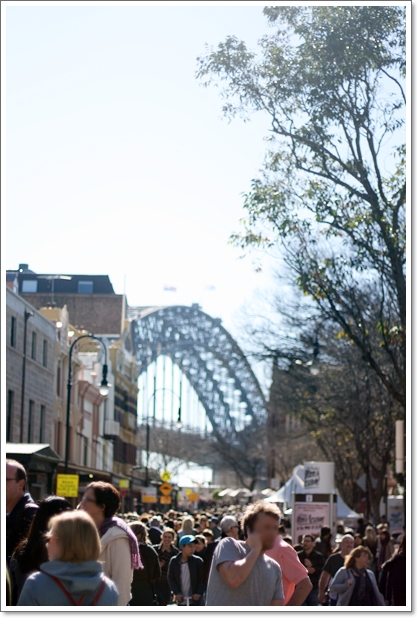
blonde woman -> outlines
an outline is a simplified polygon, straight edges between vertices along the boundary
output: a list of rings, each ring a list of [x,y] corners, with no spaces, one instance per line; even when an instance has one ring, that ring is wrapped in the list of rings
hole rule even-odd
[[[330,587],[330,592],[338,597],[336,606],[354,606],[358,607],[371,606],[382,606],[386,605],[383,595],[379,591],[374,573],[367,568],[370,558],[370,552],[368,548],[360,546],[352,550],[345,560],[344,566],[339,569]]]
[[[104,576],[102,566],[98,559],[101,551],[100,538],[96,527],[90,516],[82,511],[67,511],[51,518],[47,535],[47,550],[49,561],[42,564],[39,572],[30,575],[24,585],[17,606],[62,606],[81,605],[117,606],[118,602],[118,592],[114,583]]]
[[[187,535],[192,535],[196,534],[196,532],[193,526],[194,526],[194,519],[190,516],[186,516],[184,517],[183,517],[181,530],[178,531],[178,539],[180,540],[182,536]]]
[[[372,526],[368,525],[365,531],[365,535],[363,539],[362,545],[370,550],[373,559],[371,565],[372,570],[375,571],[375,562],[378,544],[377,536],[375,530]]]

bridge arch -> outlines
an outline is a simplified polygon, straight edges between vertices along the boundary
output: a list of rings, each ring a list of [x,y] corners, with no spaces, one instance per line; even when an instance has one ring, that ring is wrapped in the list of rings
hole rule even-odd
[[[166,355],[181,369],[196,392],[215,433],[239,433],[246,424],[258,424],[266,421],[267,416],[265,399],[258,381],[248,361],[236,341],[222,325],[220,319],[213,318],[202,311],[198,305],[186,306],[177,305],[164,307],[144,307],[130,308],[130,313],[133,343],[140,374],[161,355]]]

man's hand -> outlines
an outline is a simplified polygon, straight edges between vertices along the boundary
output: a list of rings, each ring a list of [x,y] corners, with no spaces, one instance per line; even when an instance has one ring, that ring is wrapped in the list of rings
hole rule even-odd
[[[326,603],[326,595],[323,593],[319,593],[318,598],[319,603],[323,604]]]
[[[306,558],[304,562],[306,567],[308,568],[312,568],[312,562],[308,559]]]
[[[247,545],[249,546],[251,550],[255,550],[259,553],[260,553],[262,549],[262,545],[260,537],[258,533],[250,533],[247,538],[246,541]]]
[[[192,600],[195,601],[199,601],[201,599],[201,595],[197,594],[193,594],[195,595],[192,595]]]
[[[180,603],[183,602],[184,598],[183,595],[176,595],[175,598],[176,601]]]

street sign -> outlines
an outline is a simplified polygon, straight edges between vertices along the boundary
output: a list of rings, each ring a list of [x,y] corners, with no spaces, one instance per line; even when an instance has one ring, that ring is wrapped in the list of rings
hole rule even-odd
[[[167,496],[172,492],[173,488],[169,483],[165,482],[159,487],[159,491],[165,496]]]
[[[191,489],[186,489],[185,492],[188,497],[192,492]]]
[[[199,494],[197,493],[191,493],[188,495],[188,499],[191,501],[195,501],[199,500]]]
[[[163,504],[171,504],[172,500],[173,499],[169,496],[161,496],[160,499],[160,503]]]
[[[153,503],[157,502],[157,497],[156,488],[154,487],[147,487],[145,488],[141,488],[141,495],[142,503]]]
[[[56,495],[63,497],[78,497],[79,479],[79,475],[69,474],[57,474],[57,478]]]
[[[170,481],[171,477],[171,473],[169,471],[165,470],[160,474],[160,476],[161,480],[166,483],[166,482]]]
[[[130,483],[129,479],[120,479],[119,482],[119,487],[122,488],[128,489],[129,487],[129,483]]]
[[[121,488],[121,489],[120,493],[123,498],[126,497],[127,492],[126,488]]]

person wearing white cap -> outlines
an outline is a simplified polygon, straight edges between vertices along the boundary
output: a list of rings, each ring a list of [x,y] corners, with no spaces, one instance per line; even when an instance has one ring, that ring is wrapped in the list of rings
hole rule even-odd
[[[225,516],[220,523],[221,528],[223,537],[230,537],[236,539],[234,540],[239,540],[239,525],[237,520],[232,516]]]

